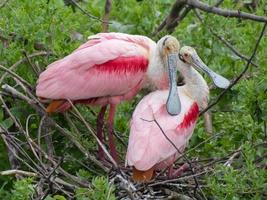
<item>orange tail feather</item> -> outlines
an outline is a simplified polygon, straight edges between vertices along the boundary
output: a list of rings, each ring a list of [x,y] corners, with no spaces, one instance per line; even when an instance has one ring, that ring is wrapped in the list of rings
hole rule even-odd
[[[133,168],[133,173],[132,177],[134,181],[139,182],[147,182],[151,180],[154,173],[154,167],[150,168],[149,170],[143,171],[139,170],[134,167]]]
[[[58,109],[67,101],[65,100],[53,100],[48,106],[46,109],[46,112],[49,113],[58,112]]]

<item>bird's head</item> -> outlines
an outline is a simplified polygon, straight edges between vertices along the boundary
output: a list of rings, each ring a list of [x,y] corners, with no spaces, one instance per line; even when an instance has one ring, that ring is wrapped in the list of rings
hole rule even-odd
[[[227,88],[230,84],[230,82],[226,79],[220,75],[211,70],[208,66],[204,64],[204,63],[200,58],[194,48],[187,46],[185,46],[181,48],[179,54],[179,59],[189,67],[193,66],[195,68],[198,70],[201,70],[208,74],[213,81],[216,86],[220,88]]]
[[[179,53],[180,45],[179,41],[175,38],[175,37],[168,35],[160,39],[157,44],[158,45],[161,56],[165,59],[170,54],[177,54]]]

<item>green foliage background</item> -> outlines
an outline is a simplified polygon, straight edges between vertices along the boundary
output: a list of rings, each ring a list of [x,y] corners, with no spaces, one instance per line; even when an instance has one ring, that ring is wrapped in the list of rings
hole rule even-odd
[[[266,155],[260,166],[256,164],[256,159],[266,154],[266,145],[255,147],[256,144],[266,141],[267,133],[266,125],[267,117],[267,50],[266,52],[267,39],[266,35],[262,40],[254,60],[260,68],[250,67],[247,78],[240,81],[213,109],[213,123],[215,136],[201,146],[190,151],[190,158],[200,157],[199,159],[220,158],[241,147],[243,156],[229,168],[218,163],[213,173],[206,176],[205,183],[208,187],[204,190],[207,196],[216,199],[266,199],[267,184]],[[54,51],[54,56],[34,58],[34,62],[43,69],[50,63],[69,54],[82,43],[86,41],[86,37],[101,31],[101,23],[86,16],[78,10],[74,13],[71,7],[65,6],[62,0],[37,0],[10,0],[0,11],[0,35],[9,38],[12,32],[14,36],[7,47],[0,41],[0,64],[4,66],[10,66],[24,57],[22,51],[25,50],[28,54],[36,52],[36,43],[44,43],[45,49]],[[195,47],[200,56],[212,69],[230,79],[238,76],[245,66],[245,62],[236,56],[210,33],[209,28],[221,35],[232,43],[244,55],[250,56],[263,24],[250,21],[242,21],[203,13],[204,23],[199,22],[194,13],[190,12],[172,34],[180,40],[182,45],[189,45]],[[144,35],[151,37],[153,31],[169,12],[173,1],[169,0],[145,0],[141,1],[131,0],[114,0],[112,6],[110,31]],[[94,188],[76,190],[78,200],[96,199],[115,199],[113,186],[108,183],[107,179],[90,172],[75,161],[71,159],[63,166],[78,175],[92,181]],[[28,199],[33,193],[32,179],[16,181],[12,178],[0,176],[0,199]],[[116,118],[116,129],[127,143],[129,129],[128,123],[135,106],[142,95],[138,95],[133,101],[120,105]],[[53,137],[58,155],[69,154],[78,159],[82,160],[79,152],[72,146],[56,131]],[[27,118],[34,111],[24,103],[10,99],[12,112],[24,126]],[[203,118],[200,118],[188,148],[189,149],[208,139],[210,135],[204,131]],[[105,1],[99,0],[92,0],[79,4],[91,14],[101,18]],[[27,63],[19,66],[16,72],[35,86],[37,78]],[[78,128],[85,134],[77,136],[84,145],[91,151],[96,150],[96,145],[93,139],[86,134],[86,130],[82,125]],[[0,171],[10,168],[4,143],[0,139]],[[251,12],[242,6],[242,1],[235,5],[231,0],[225,0],[221,7],[232,9],[240,9],[247,12]],[[95,124],[95,117],[86,107],[80,106],[79,109],[88,121]],[[0,108],[0,124],[8,128],[12,127],[12,121],[4,116],[2,108]],[[36,133],[41,119],[36,116],[31,121],[30,127],[31,133]],[[255,13],[266,17],[266,4],[263,0]],[[212,89],[210,100],[214,100],[219,93],[220,89]],[[53,117],[65,127],[69,127],[60,115]],[[46,199],[65,199],[61,194],[53,194]],[[77,32],[83,34],[83,40],[77,40],[74,36]],[[152,39],[156,40],[168,33],[164,31]],[[121,155],[125,155],[125,147],[119,146]],[[210,4],[214,4],[215,0],[204,0]],[[98,108],[93,108],[93,112],[97,112]]]

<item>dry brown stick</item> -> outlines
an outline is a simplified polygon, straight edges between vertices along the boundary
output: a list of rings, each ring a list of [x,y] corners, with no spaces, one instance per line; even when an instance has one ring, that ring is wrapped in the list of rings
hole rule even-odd
[[[197,0],[186,0],[186,3],[194,8],[200,9],[201,10],[205,12],[211,13],[222,16],[232,18],[238,18],[246,20],[250,20],[254,21],[267,23],[267,17],[262,16],[258,16],[253,14],[248,13],[239,11],[240,10],[231,10],[223,9],[213,6],[206,4]]]
[[[212,134],[213,132],[212,117],[211,113],[212,112],[208,111],[204,113],[204,124],[205,130],[208,134]]]
[[[108,32],[109,24],[105,22],[109,22],[109,18],[112,6],[112,0],[106,0],[104,12],[103,22],[104,21],[103,23],[102,21],[102,32]]]
[[[36,75],[36,76],[40,76],[39,75],[41,71],[36,65],[31,62],[30,58],[29,58],[27,53],[26,50],[22,50],[24,51],[22,52],[26,58],[27,60],[27,61]]]
[[[37,173],[25,171],[16,169],[14,169],[10,170],[0,171],[0,175],[4,176],[7,175],[15,175],[17,174],[25,176],[31,176],[36,177],[37,175]]]
[[[185,6],[180,13],[178,17],[171,22],[167,24],[166,25],[166,30],[170,33],[172,33],[179,24],[187,15],[192,9],[192,7],[187,5],[185,5]]]
[[[0,101],[2,102],[2,106],[7,113],[10,117],[14,123],[16,127],[20,132],[25,133],[25,131],[22,126],[20,122],[12,113],[5,102],[1,95],[0,96]]]
[[[32,116],[36,115],[38,114],[32,114],[28,116],[26,120],[26,129],[25,134],[26,140],[31,149],[33,154],[39,162],[41,164],[42,168],[46,169],[45,168],[45,167],[40,158],[35,150],[35,149],[32,144],[33,142],[33,141],[30,136],[28,128],[29,124],[29,121]]]
[[[37,171],[33,166],[29,164],[22,158],[18,156],[17,151],[20,151],[20,153],[24,153],[21,150],[20,146],[17,143],[16,145],[16,141],[12,140],[10,136],[8,135],[1,134],[1,136],[3,140],[6,145],[6,146],[10,146],[9,143],[15,148],[11,148],[10,150],[13,154],[17,160],[18,160],[26,166],[33,171],[37,173]],[[4,128],[2,127],[1,127],[2,129]]]
[[[77,183],[82,186],[86,187],[90,184],[89,183],[85,183],[77,177],[70,174],[60,167],[59,164],[62,162],[57,162],[50,156],[39,146],[32,140],[32,144],[38,151],[40,153],[55,166],[54,170],[50,172],[50,176],[58,169],[59,172],[63,175]]]
[[[223,0],[218,0],[214,5],[214,7],[218,7],[225,1]]]
[[[215,101],[208,106],[203,110],[201,111],[200,115],[201,115],[218,103],[223,96],[224,96],[226,92],[230,90],[233,86],[237,84],[238,82],[243,76],[249,68],[250,65],[252,61],[256,54],[256,52],[260,43],[260,42],[264,35],[267,24],[267,23],[265,23],[259,36],[257,40],[252,54],[244,69],[243,70],[235,80],[231,82],[231,84],[224,90],[219,94]]]
[[[160,185],[168,183],[176,182],[190,179],[194,177],[198,177],[204,175],[213,171],[215,169],[208,169],[210,170],[202,171],[202,172],[187,176],[183,176],[176,179],[171,179],[157,182],[153,183],[150,183],[149,186],[152,186],[150,187]]]
[[[106,148],[96,135],[93,130],[88,124],[86,121],[75,106],[73,104],[69,99],[68,102],[69,102],[76,113],[82,121],[88,130],[91,134],[96,140],[97,142],[100,146],[106,155],[109,159],[116,169],[120,168],[119,167],[115,160],[112,157],[109,153]]]
[[[55,122],[52,118],[48,118],[49,122],[54,127],[58,130],[74,144],[86,157],[88,159],[103,170],[103,171],[108,172],[109,170],[109,169],[102,165],[100,161],[99,161],[86,150],[76,139],[71,133],[63,128]],[[10,86],[5,86],[5,91],[8,93],[10,93],[14,96],[16,96],[21,99],[27,102],[32,108],[36,110],[37,113],[41,116],[42,116],[46,115],[45,110],[41,107],[39,107],[36,103],[31,100],[23,94],[18,91],[14,88]]]
[[[28,87],[30,88],[31,86],[31,84],[30,84],[15,73],[13,72],[9,69],[1,65],[0,66],[0,70],[4,71],[8,74],[12,75],[13,77],[17,79],[22,83]],[[5,75],[6,74],[4,74],[1,79],[0,82],[0,84],[3,82],[1,81]]]
[[[155,35],[164,29],[166,26],[167,25],[173,22],[174,20],[178,18],[180,13],[185,6],[186,0],[177,0],[172,7],[170,13],[156,29],[152,34],[153,35]]]
[[[237,152],[234,152],[230,158],[224,163],[225,164],[223,165],[228,167],[232,165],[230,164],[232,164],[234,159],[238,156],[240,155],[241,151],[241,146],[235,151]]]
[[[37,52],[29,55],[27,56],[29,60],[30,59],[34,57],[41,56],[46,56],[54,54],[52,52],[40,51],[42,52]],[[15,70],[19,65],[27,61],[27,58],[25,57],[23,58],[12,65],[9,69],[11,71]],[[3,81],[6,77],[9,73],[10,74],[9,72],[4,69],[1,69],[5,71],[5,73],[1,76],[0,81],[0,85],[1,85]]]

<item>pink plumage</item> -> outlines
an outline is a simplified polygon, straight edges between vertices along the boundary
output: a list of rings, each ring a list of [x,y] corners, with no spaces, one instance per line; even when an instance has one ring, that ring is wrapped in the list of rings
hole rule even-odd
[[[37,86],[36,91],[37,96],[50,99],[66,99],[75,100],[88,99],[98,97],[105,97],[120,96],[119,101],[124,100],[128,93],[133,93],[129,98],[133,97],[140,88],[136,88],[144,79],[149,61],[149,46],[154,43],[148,38],[140,36],[133,36],[125,34],[115,33],[102,33],[91,37],[89,41],[81,46],[71,54],[60,60],[50,64],[44,72],[40,75]]]
[[[167,113],[166,107],[166,103],[168,96],[168,90],[160,90],[153,92],[146,96],[140,101],[135,110],[132,117],[130,134],[126,159],[126,164],[133,166],[138,170],[142,171],[146,171],[152,168],[159,169],[169,166],[174,162],[178,155],[178,153],[174,146],[167,140],[157,124],[152,120],[156,120],[166,135],[175,145],[180,151],[183,151],[188,141],[192,135],[198,117],[199,109],[198,104],[193,99],[186,95],[183,87],[178,87],[182,110],[180,114],[176,116],[172,116]]]
[[[150,39],[144,36],[123,34],[124,33],[100,33],[89,37],[87,42],[82,45],[69,55],[49,65],[46,70],[42,72],[37,82],[36,93],[40,99],[51,99],[52,101],[46,110],[48,113],[57,112],[62,112],[70,108],[71,104],[67,100],[71,100],[74,104],[79,103],[93,105],[101,105],[102,107],[97,119],[97,135],[101,141],[103,137],[102,129],[104,122],[104,115],[108,104],[110,107],[108,121],[109,145],[113,158],[117,159],[115,144],[112,137],[114,116],[116,107],[121,101],[132,99],[140,90],[143,87],[150,84],[159,88],[167,88],[168,84],[167,77],[167,73],[164,69],[162,59],[158,54],[163,44],[158,45]],[[98,156],[103,160],[103,152],[100,147]],[[149,71],[154,75],[148,74]]]

